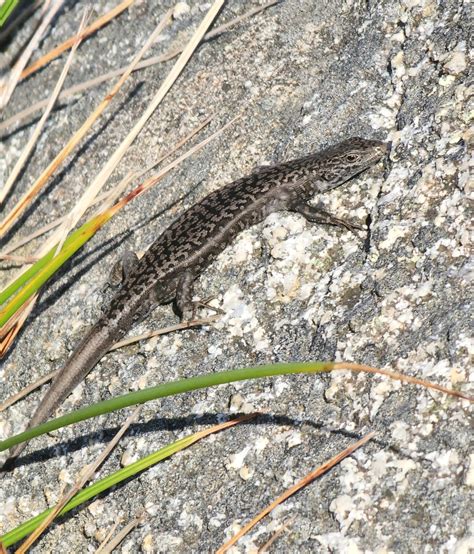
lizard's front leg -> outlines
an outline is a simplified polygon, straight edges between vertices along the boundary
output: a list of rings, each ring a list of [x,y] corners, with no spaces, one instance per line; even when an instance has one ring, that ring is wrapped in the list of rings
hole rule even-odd
[[[314,223],[332,225],[347,229],[356,234],[354,230],[365,230],[360,225],[352,223],[340,218],[338,218],[324,210],[310,205],[305,202],[297,202],[289,210],[299,213],[305,217],[309,222]]]

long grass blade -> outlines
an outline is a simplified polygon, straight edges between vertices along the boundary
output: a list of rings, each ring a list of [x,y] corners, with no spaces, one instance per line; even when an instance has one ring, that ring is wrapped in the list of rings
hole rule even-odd
[[[86,23],[87,11],[85,11],[79,28],[78,40],[73,44],[63,69],[50,97],[45,110],[34,130],[28,142],[14,167],[5,184],[0,192],[0,204],[4,201],[21,171],[36,143],[47,120],[56,102],[73,60],[76,51],[80,44],[80,33]]]
[[[402,374],[352,363],[336,362],[297,362],[265,365],[215,373],[205,374],[181,380],[171,382],[133,392],[92,405],[77,410],[46,422],[0,442],[0,452],[13,446],[54,430],[107,413],[137,404],[141,404],[153,400],[200,389],[239,381],[284,375],[320,373],[325,373],[336,370],[348,369],[354,371],[364,371],[384,375],[396,380],[411,383],[415,381],[424,387],[434,389],[457,398],[474,402],[474,398],[462,392],[446,388],[427,381],[421,381]]]

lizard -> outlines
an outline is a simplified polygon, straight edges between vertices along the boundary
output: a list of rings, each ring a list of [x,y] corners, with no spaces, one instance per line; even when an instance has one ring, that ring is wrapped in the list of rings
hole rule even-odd
[[[27,425],[27,430],[47,420],[114,344],[123,337],[134,324],[141,320],[157,305],[175,301],[178,312],[184,321],[193,318],[196,305],[192,300],[195,280],[240,232],[262,221],[271,213],[284,210],[299,213],[312,223],[335,225],[351,230],[361,228],[308,203],[315,194],[321,194],[339,186],[368,168],[385,156],[389,145],[381,141],[352,137],[318,152],[272,166],[260,166],[247,176],[238,179],[212,192],[179,216],[151,245],[142,258],[127,256],[124,261],[122,284],[107,308],[75,348],[63,367],[54,378],[50,387]],[[11,467],[26,445],[26,441],[12,448],[4,468]]]

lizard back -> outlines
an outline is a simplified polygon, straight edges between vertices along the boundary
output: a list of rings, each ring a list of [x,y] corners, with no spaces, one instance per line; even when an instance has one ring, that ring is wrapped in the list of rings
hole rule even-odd
[[[384,154],[387,146],[383,142],[358,138],[352,138],[320,152],[274,166],[260,167],[248,176],[239,179],[209,194],[178,217],[149,248],[126,283],[132,288],[146,288],[150,280],[162,279],[190,268],[198,275],[243,230],[261,221],[272,212],[291,208],[292,201],[307,201],[317,192],[324,192],[338,186],[371,165]]]

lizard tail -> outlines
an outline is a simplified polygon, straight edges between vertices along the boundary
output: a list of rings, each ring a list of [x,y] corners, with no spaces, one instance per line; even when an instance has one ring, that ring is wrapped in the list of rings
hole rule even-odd
[[[70,393],[85,377],[101,358],[118,339],[116,333],[99,322],[90,329],[90,330],[82,341],[77,346],[64,366],[54,378],[49,389],[37,408],[26,429],[29,429],[42,423],[49,418]],[[23,442],[11,448],[7,459],[2,469],[8,470],[26,447],[27,442]]]

